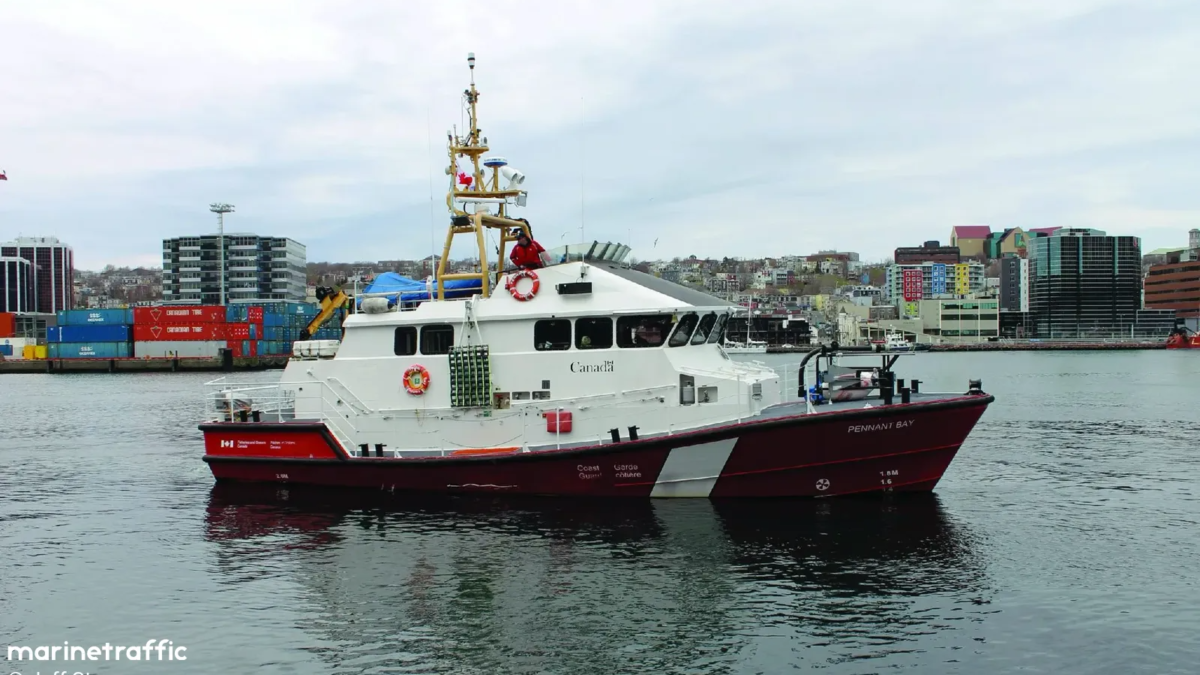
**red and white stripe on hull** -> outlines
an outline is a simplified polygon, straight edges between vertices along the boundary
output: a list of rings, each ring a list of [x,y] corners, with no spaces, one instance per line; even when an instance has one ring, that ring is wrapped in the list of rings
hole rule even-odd
[[[878,491],[932,490],[993,397],[985,395],[749,421],[705,430],[612,444],[519,453],[410,458],[350,457],[321,422],[245,423],[216,422],[203,425],[207,461],[218,480],[291,483],[420,492],[497,492],[519,494],[646,497],[710,497],[829,496]]]

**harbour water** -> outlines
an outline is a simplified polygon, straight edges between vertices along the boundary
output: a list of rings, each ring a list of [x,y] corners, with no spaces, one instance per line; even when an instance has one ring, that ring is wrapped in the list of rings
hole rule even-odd
[[[404,499],[378,494],[356,497],[291,489],[217,489],[201,457],[202,374],[9,375],[0,380],[6,410],[0,444],[0,632],[8,646],[138,644],[161,638],[186,647],[186,662],[4,663],[3,671],[121,673],[773,673],[812,669],[832,673],[1195,673],[1200,615],[1200,359],[1190,352],[919,354],[901,362],[900,376],[921,376],[925,390],[960,390],[975,376],[997,397],[932,498],[741,502],[667,501],[621,503],[556,500]],[[778,366],[798,359],[784,355],[760,358]],[[271,372],[238,377],[272,380]]]

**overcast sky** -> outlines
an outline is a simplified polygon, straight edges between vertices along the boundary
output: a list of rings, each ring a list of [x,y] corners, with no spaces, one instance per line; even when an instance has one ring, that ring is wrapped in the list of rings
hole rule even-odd
[[[75,246],[77,266],[161,264],[161,238],[216,230],[209,202],[233,202],[226,230],[296,238],[307,245],[309,261],[416,258],[440,248],[446,221],[445,131],[459,122],[468,50],[476,52],[481,124],[494,150],[528,175],[529,205],[523,212],[546,247],[587,238],[628,240],[636,257],[777,255],[837,248],[880,260],[898,246],[947,237],[956,223],[1003,227],[1088,226],[1143,237],[1143,249],[1185,245],[1187,229],[1200,226],[1200,7],[1194,0],[1034,0],[782,1],[426,2],[0,0],[0,170],[0,241],[19,235],[55,235]]]

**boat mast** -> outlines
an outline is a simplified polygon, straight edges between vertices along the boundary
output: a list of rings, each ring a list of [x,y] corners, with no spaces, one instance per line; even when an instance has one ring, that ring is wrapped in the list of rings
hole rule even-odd
[[[470,86],[463,93],[469,116],[469,128],[464,136],[457,135],[457,130],[448,132],[449,165],[446,170],[451,180],[446,202],[452,218],[442,256],[437,268],[438,300],[444,299],[444,283],[448,280],[480,280],[483,297],[491,295],[491,281],[485,237],[486,228],[499,230],[499,257],[496,264],[497,278],[503,267],[507,242],[516,241],[515,232],[520,231],[531,236],[528,223],[508,216],[507,208],[511,203],[524,206],[526,192],[516,188],[525,178],[518,172],[503,170],[507,162],[499,158],[487,158],[482,163],[492,170],[490,186],[480,160],[489,150],[478,124],[477,107],[479,96],[474,79],[475,56],[473,52],[468,55]],[[451,245],[456,234],[474,234],[479,255],[479,270],[473,272],[447,273]],[[466,157],[470,162],[470,177],[460,185],[458,159]],[[506,176],[508,184],[501,187],[501,177]]]

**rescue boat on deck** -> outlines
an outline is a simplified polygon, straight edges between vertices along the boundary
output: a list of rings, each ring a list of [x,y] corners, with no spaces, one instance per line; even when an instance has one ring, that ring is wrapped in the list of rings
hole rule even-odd
[[[530,226],[509,212],[525,204],[524,176],[492,156],[478,128],[473,54],[470,86],[463,95],[470,129],[448,135],[450,225],[435,282],[424,302],[386,293],[359,296],[360,310],[345,319],[342,341],[299,342],[277,385],[238,385],[218,380],[207,398],[214,418],[202,424],[206,460],[217,480],[349,487],[384,491],[652,497],[832,496],[867,492],[932,490],[993,398],[973,381],[960,393],[932,394],[894,377],[895,354],[864,366],[847,365],[836,350],[815,350],[789,376],[757,362],[734,362],[722,347],[729,317],[740,308],[719,298],[633,270],[625,261],[630,249],[622,244],[591,242],[548,251],[543,269],[504,271],[505,247]],[[445,269],[455,235],[466,235],[478,246],[479,269],[453,275]],[[489,232],[499,237],[499,263],[491,270],[484,241]],[[475,280],[478,293],[447,293],[446,283]],[[816,380],[807,388],[803,374],[814,356]]]

